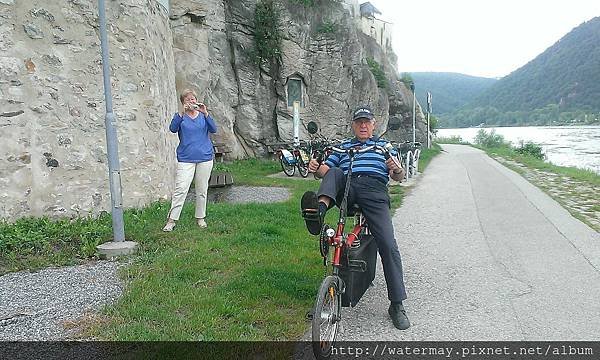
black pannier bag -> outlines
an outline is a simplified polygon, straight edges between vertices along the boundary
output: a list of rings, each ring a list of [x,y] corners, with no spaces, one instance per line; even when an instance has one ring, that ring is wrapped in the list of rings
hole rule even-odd
[[[346,307],[350,306],[353,307],[357,305],[359,301],[374,279],[376,270],[377,252],[377,245],[372,235],[362,235],[360,239],[360,245],[355,247],[356,240],[351,248],[342,248],[340,274],[340,276],[343,280],[345,285],[345,291],[342,295],[342,306]]]

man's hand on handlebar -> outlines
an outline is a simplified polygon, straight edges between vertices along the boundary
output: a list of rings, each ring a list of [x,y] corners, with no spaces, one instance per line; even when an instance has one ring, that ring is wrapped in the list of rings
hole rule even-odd
[[[315,173],[319,167],[320,165],[320,164],[315,158],[311,159],[308,165],[308,171],[311,173]]]
[[[387,166],[390,171],[390,175],[393,179],[397,181],[401,181],[404,177],[404,170],[399,164],[393,156],[390,156],[385,162]]]

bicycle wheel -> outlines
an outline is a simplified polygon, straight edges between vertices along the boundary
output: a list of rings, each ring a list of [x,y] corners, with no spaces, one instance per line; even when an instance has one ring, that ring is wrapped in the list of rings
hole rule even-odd
[[[284,173],[288,176],[294,176],[295,172],[295,166],[287,162],[284,156],[281,156],[280,159],[281,166]]]
[[[339,325],[341,309],[341,302],[340,279],[336,276],[328,276],[323,280],[316,299],[315,310],[312,320],[312,341],[313,353],[317,359],[326,359],[330,357]]]
[[[403,165],[405,166],[406,174],[406,179],[410,178],[411,176],[411,164],[412,154],[409,150],[409,153],[408,151],[404,160],[405,162]]]
[[[298,156],[296,160],[297,160],[297,165],[300,175],[304,178],[306,178],[308,175],[309,174],[308,169],[308,163],[307,163],[303,160],[301,156]]]
[[[413,157],[414,161],[413,159],[414,174],[417,174],[419,170],[418,166],[419,162],[420,155],[420,151],[421,150],[417,149]]]

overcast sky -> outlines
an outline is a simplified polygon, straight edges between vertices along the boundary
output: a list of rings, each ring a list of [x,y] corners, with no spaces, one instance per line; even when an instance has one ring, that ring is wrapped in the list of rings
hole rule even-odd
[[[588,20],[600,15],[600,0],[369,0],[384,14],[379,17],[394,23],[393,46],[398,58],[399,72],[456,72],[474,76],[491,77],[502,77],[524,65],[552,45],[575,27]]]

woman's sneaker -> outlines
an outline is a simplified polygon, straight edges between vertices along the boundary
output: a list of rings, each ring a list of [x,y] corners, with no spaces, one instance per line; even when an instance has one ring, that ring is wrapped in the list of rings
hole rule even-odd
[[[197,221],[198,226],[201,228],[206,228],[207,226],[207,225],[206,221],[202,218],[198,218]]]
[[[175,222],[169,221],[163,228],[162,230],[165,232],[169,232],[173,231],[174,228],[176,224]]]

